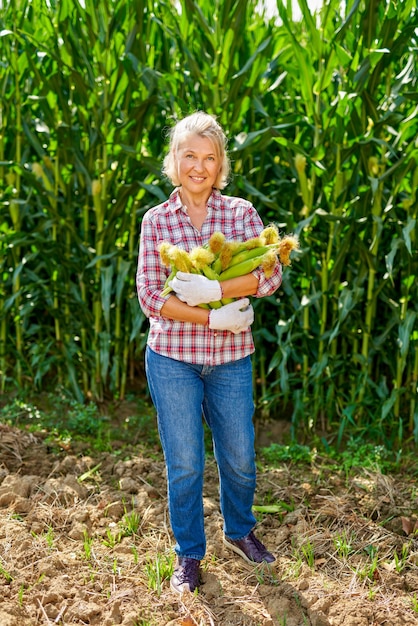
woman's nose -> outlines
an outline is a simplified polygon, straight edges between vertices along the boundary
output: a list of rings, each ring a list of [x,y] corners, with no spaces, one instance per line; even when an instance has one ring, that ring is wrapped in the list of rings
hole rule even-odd
[[[194,168],[198,171],[202,171],[204,169],[203,160],[199,159],[196,159],[194,164]]]

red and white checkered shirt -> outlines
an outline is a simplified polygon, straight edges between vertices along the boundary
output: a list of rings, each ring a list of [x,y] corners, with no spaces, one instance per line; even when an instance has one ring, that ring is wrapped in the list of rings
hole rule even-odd
[[[163,241],[167,241],[187,251],[207,243],[213,232],[222,232],[228,240],[245,241],[260,234],[264,227],[263,222],[252,204],[244,199],[222,195],[219,190],[214,189],[207,203],[207,216],[200,231],[193,226],[183,206],[177,188],[165,202],[147,211],[142,220],[137,275],[137,287],[139,302],[144,314],[149,318],[150,328],[147,342],[151,349],[160,354],[174,359],[196,364],[217,365],[240,359],[254,352],[254,344],[251,329],[237,334],[227,331],[212,330],[207,326],[164,318],[160,314],[161,309],[167,298],[160,296],[170,269],[162,264],[159,253],[159,246]],[[282,278],[282,267],[278,261],[272,275],[267,279],[260,268],[253,273],[259,278],[258,290],[254,297],[258,298],[273,294],[280,285]]]

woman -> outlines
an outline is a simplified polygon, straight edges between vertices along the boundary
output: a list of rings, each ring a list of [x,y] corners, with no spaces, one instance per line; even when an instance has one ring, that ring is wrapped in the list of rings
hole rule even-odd
[[[147,211],[142,221],[137,278],[139,303],[150,323],[145,362],[148,385],[157,412],[158,426],[167,469],[169,515],[176,544],[177,562],[170,585],[177,592],[194,591],[200,584],[200,564],[206,549],[203,506],[204,438],[202,414],[211,431],[220,484],[220,502],[224,523],[224,544],[250,563],[273,562],[275,558],[256,537],[253,531],[256,521],[252,511],[256,480],[254,442],[251,356],[254,346],[251,330],[254,314],[248,296],[260,297],[271,295],[281,284],[281,266],[279,261],[268,279],[260,268],[250,274],[220,282],[195,274],[178,273],[171,283],[173,291],[167,296],[161,295],[168,273],[159,256],[159,245],[165,240],[188,251],[206,243],[214,232],[222,232],[228,240],[244,241],[260,234],[265,226],[252,204],[244,199],[222,195],[220,190],[225,187],[229,171],[225,134],[215,119],[204,112],[197,112],[179,121],[171,130],[169,150],[162,170],[175,187],[167,201]],[[237,299],[217,310],[197,306],[224,298]]]

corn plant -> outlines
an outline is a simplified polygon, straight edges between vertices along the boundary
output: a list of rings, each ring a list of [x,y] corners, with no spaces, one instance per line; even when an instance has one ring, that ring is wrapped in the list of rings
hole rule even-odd
[[[69,388],[79,402],[104,399],[105,394],[123,398],[141,370],[148,326],[136,298],[135,275],[139,231],[143,212],[165,199],[172,189],[161,175],[166,129],[179,117],[200,108],[216,115],[228,134],[233,176],[226,193],[244,196],[254,203],[266,224],[275,222],[281,233],[295,233],[302,245],[277,294],[255,303],[254,391],[259,413],[273,418],[285,409],[291,420],[292,432],[310,435],[319,426],[334,433],[340,443],[351,433],[397,447],[418,441],[417,210],[416,8],[413,1],[331,0],[313,15],[305,0],[298,0],[303,19],[295,20],[288,2],[276,1],[278,16],[267,17],[257,0],[141,2],[77,0],[14,0],[0,6],[0,374],[0,391],[16,387],[52,388],[58,384]]]

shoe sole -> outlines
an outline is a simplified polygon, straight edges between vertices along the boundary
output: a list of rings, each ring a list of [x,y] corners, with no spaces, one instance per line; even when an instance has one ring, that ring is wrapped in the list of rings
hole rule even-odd
[[[182,593],[195,593],[192,591],[190,591],[190,588],[186,589],[184,589],[181,591],[170,582],[170,589],[181,596]]]
[[[263,564],[272,565],[274,562],[263,561],[259,562],[253,561],[247,557],[247,555],[235,545],[230,543],[224,536],[223,538],[223,543],[237,554],[242,557],[245,561],[251,565],[258,565]]]
[[[197,588],[198,591],[198,587],[196,587],[194,591],[191,591],[189,587],[188,584],[186,589],[180,590],[177,588],[170,582],[170,586],[171,590],[180,595],[184,594],[182,593],[187,593],[194,594]]]

